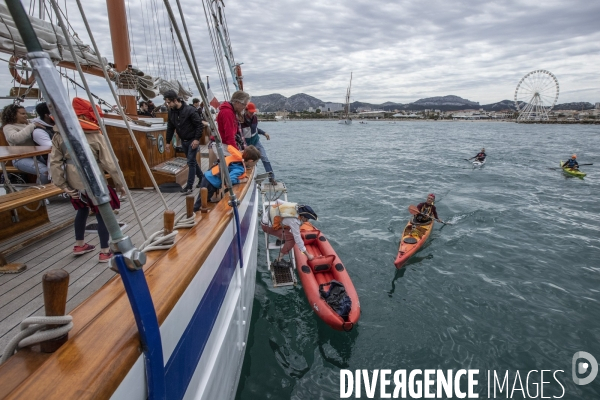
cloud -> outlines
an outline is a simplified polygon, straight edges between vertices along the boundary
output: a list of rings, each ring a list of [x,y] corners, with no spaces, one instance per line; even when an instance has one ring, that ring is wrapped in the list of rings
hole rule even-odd
[[[430,96],[453,94],[484,104],[513,98],[516,85],[525,74],[536,69],[546,69],[555,74],[561,84],[559,102],[583,101],[600,102],[600,78],[596,72],[600,61],[600,32],[597,21],[600,10],[600,3],[578,0],[568,2],[519,0],[497,1],[378,1],[354,0],[350,2],[327,0],[311,3],[302,1],[226,0],[226,19],[236,62],[242,62],[246,90],[255,95],[278,93],[288,96],[303,92],[327,101],[342,102],[350,75],[353,71],[352,100],[377,103],[386,101],[407,102]],[[133,63],[150,74],[179,79],[197,93],[183,56],[173,49],[180,47],[171,29],[161,0],[127,0]],[[223,99],[202,3],[190,0],[181,0],[202,79],[209,75],[214,93]],[[113,59],[105,1],[90,1],[83,4],[103,56]],[[66,0],[69,20],[83,41],[89,41],[74,0]],[[91,89],[111,101],[105,82],[98,78],[90,78]],[[226,69],[226,77],[233,92],[232,77]],[[7,71],[0,71],[0,76],[9,82]],[[171,4],[178,16],[176,1]]]

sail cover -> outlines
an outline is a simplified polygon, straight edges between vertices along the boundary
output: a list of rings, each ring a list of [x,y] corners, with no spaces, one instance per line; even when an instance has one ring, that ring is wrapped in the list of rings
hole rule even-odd
[[[30,16],[29,17],[31,22],[42,47],[49,55],[53,62],[57,63],[61,61],[74,62],[73,58],[65,38],[60,27],[54,26],[49,22]],[[13,20],[4,2],[0,3],[0,51],[21,58],[25,57],[27,51]],[[84,66],[91,66],[101,68],[96,55],[92,48],[88,45],[82,42],[79,38],[71,36],[71,38],[79,63]],[[103,63],[107,64],[105,58]]]

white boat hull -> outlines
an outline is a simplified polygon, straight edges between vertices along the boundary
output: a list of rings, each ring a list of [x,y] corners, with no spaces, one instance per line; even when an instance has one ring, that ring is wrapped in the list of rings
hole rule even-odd
[[[243,258],[243,269],[238,263],[234,218],[229,224],[198,272],[160,328],[166,371],[167,393],[178,399],[234,399],[243,362],[253,303],[257,262],[257,239],[258,191],[255,184],[252,192],[246,195],[239,208],[242,234]],[[113,395],[112,399],[147,399],[147,394],[143,355],[141,355]]]
[[[484,161],[474,161],[472,162],[473,166],[473,169],[480,168],[481,168],[485,165],[486,161],[484,158]]]

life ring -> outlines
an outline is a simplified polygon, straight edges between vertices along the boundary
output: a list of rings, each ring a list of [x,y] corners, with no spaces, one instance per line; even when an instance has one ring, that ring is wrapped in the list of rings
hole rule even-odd
[[[238,81],[239,89],[239,90],[243,90],[243,77],[241,67],[242,66],[238,64],[235,68],[236,80]]]
[[[9,68],[11,76],[19,83],[23,85],[29,86],[33,84],[35,80],[35,76],[33,74],[27,79],[23,78],[19,73],[16,68],[16,65],[20,58],[13,55],[13,56],[10,57],[9,62]]]

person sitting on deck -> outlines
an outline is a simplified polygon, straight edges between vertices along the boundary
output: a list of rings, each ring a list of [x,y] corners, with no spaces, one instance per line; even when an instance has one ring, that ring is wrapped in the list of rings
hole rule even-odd
[[[33,138],[33,133],[36,125],[28,122],[27,113],[23,106],[15,104],[10,104],[3,108],[1,119],[3,131],[7,141],[10,146],[35,146],[37,145]],[[11,161],[13,166],[23,172],[35,175],[37,175],[34,158],[24,158]],[[49,183],[48,170],[46,164],[42,162],[38,162],[39,176],[41,183]]]
[[[148,103],[145,101],[140,101],[139,104],[139,108],[137,114],[139,116],[146,116],[151,117],[152,115],[150,111],[149,110]]]
[[[269,134],[257,127],[258,123],[258,119],[256,115],[257,109],[253,102],[249,102],[246,108],[246,112],[244,116],[244,121],[241,126],[242,127],[242,131],[246,145],[251,145],[256,147],[261,152],[261,160],[266,172],[271,174],[270,177],[270,181],[272,185],[276,185],[275,176],[271,164],[267,156],[266,151],[260,141],[259,135],[265,136],[267,140],[271,140]]]
[[[52,141],[52,150],[50,154],[49,161],[54,183],[70,196],[71,202],[77,212],[74,224],[76,242],[73,251],[73,255],[81,255],[95,250],[95,246],[85,243],[84,238],[87,218],[91,209],[95,214],[98,225],[97,229],[100,242],[101,251],[98,258],[98,262],[108,262],[113,255],[109,248],[109,233],[98,209],[86,193],[86,188],[60,134],[54,134]],[[116,166],[110,154],[105,138],[101,133],[91,105],[89,101],[75,97],[73,101],[73,108],[78,118],[90,148],[101,170],[109,173],[118,190],[122,195],[126,194],[125,190]],[[119,208],[120,202],[114,189],[108,185],[110,197],[110,204],[113,209]],[[96,106],[101,116],[103,112]]]
[[[415,222],[420,224],[427,223],[431,222],[432,217],[437,221],[443,223],[438,217],[436,208],[434,204],[435,198],[435,194],[430,193],[427,198],[426,202],[417,204],[417,209],[419,210],[419,214],[415,215],[414,220]]]
[[[33,141],[39,146],[52,146],[52,139],[56,131],[55,132],[56,127],[54,121],[51,116],[47,103],[43,102],[36,105],[36,113],[39,116],[32,121],[36,127],[33,132],[32,137]],[[49,169],[48,155],[38,156],[38,160],[46,164],[48,169]],[[48,173],[48,179],[51,179],[50,173]]]
[[[577,158],[576,154],[573,154],[569,160],[565,162],[562,166],[563,168],[567,168],[573,170],[577,170],[579,169],[579,165],[576,159]]]
[[[253,146],[249,146],[241,153],[235,146],[230,145],[226,148],[230,155],[225,157],[225,161],[227,165],[231,182],[233,185],[247,181],[246,168],[250,168],[254,166],[256,162],[260,159],[260,151]],[[209,199],[221,188],[222,184],[219,166],[218,164],[205,172],[200,185],[201,188],[207,188]],[[201,193],[199,193],[194,206],[194,211],[200,210],[201,204]]]
[[[283,246],[277,259],[272,263],[276,266],[285,267],[289,267],[292,265],[283,259],[296,244],[300,251],[306,255],[309,261],[315,257],[308,252],[305,246],[300,233],[300,227],[310,219],[318,220],[318,218],[316,214],[310,206],[306,205],[298,205],[295,210],[289,214],[282,215],[279,221],[276,216],[275,221],[270,221],[270,212],[264,212],[261,223],[261,229],[268,234],[277,237],[283,242]],[[278,199],[271,207],[276,208],[287,202]]]
[[[478,160],[476,161],[482,162],[484,161],[486,157],[485,148],[482,148],[480,152],[475,156],[470,158],[469,160],[476,159]]]

